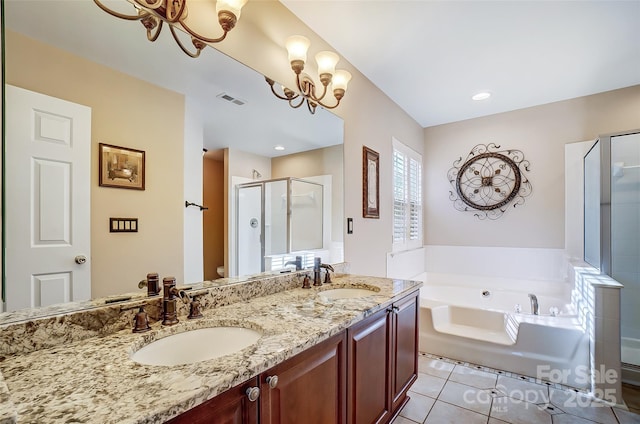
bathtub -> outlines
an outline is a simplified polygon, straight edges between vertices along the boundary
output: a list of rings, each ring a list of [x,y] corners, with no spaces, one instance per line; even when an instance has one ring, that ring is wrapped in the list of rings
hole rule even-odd
[[[488,279],[482,279],[468,283],[461,282],[441,284],[430,279],[426,281],[420,292],[420,324],[419,347],[420,351],[558,383],[586,390],[590,385],[588,374],[590,369],[589,336],[570,302],[569,290],[564,282],[508,283],[498,282],[491,287]],[[531,315],[528,292],[533,292],[538,298],[540,315]],[[557,308],[558,313],[555,317],[548,313],[551,307]],[[521,312],[516,312],[517,303]]]

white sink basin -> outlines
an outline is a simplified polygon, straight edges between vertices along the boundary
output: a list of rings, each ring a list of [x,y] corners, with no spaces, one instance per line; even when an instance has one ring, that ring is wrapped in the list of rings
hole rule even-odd
[[[186,364],[207,360],[237,352],[257,342],[261,336],[260,332],[250,329],[238,327],[213,327],[192,330],[159,339],[143,347],[131,355],[132,360],[141,364],[150,365],[161,365],[168,366]]]
[[[359,298],[369,296],[375,294],[377,291],[361,288],[337,288],[323,291],[319,293],[320,296],[331,300],[342,299]]]

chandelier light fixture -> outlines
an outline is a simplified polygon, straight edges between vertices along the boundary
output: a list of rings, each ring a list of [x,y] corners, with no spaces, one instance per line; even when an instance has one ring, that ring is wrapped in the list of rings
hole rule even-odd
[[[137,11],[136,15],[124,14],[110,9],[98,0],[94,0],[97,6],[111,15],[125,20],[140,21],[146,29],[148,41],[154,42],[158,37],[162,29],[163,24],[167,23],[174,39],[184,53],[193,58],[199,57],[201,51],[207,44],[220,42],[226,38],[227,33],[234,28],[240,16],[241,10],[248,0],[197,0],[138,0],[130,0]],[[223,32],[221,36],[214,38],[202,35],[199,31],[200,27],[207,27],[211,20],[211,16],[214,12],[214,3],[218,22]],[[195,52],[189,50],[180,40],[176,32],[176,26],[178,26],[191,36],[192,45],[196,48]],[[190,11],[187,3],[192,7]]]
[[[316,54],[315,58],[318,65],[318,71],[322,92],[318,96],[316,84],[308,74],[302,72],[307,60],[307,52],[310,45],[310,40],[303,36],[296,35],[289,37],[286,41],[286,46],[291,67],[296,75],[297,92],[282,86],[282,95],[276,91],[275,82],[267,77],[266,79],[274,95],[288,102],[292,108],[299,108],[305,101],[309,110],[313,115],[318,105],[328,109],[333,109],[338,106],[346,91],[352,74],[344,70],[335,70],[339,58],[336,53],[329,51],[322,51]],[[327,104],[325,98],[329,90],[330,85],[335,100],[335,104]]]

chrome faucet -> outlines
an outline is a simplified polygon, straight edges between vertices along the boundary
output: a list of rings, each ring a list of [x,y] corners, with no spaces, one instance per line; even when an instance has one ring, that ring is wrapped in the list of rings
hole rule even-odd
[[[534,294],[528,294],[529,299],[530,297],[531,307],[531,313],[534,315],[538,315],[539,313],[539,306],[537,298],[538,297]]]
[[[302,270],[302,256],[296,256],[296,257],[295,261],[287,261],[284,265],[284,267],[286,267],[290,265],[295,265],[296,272],[297,271]]]

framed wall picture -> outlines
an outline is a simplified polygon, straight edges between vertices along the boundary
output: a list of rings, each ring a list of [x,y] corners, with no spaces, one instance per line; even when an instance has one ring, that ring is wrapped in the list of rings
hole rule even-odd
[[[379,218],[379,154],[365,146],[363,146],[363,218]]]
[[[145,152],[143,151],[101,143],[99,145],[99,185],[106,187],[113,187],[130,189],[145,190]]]

